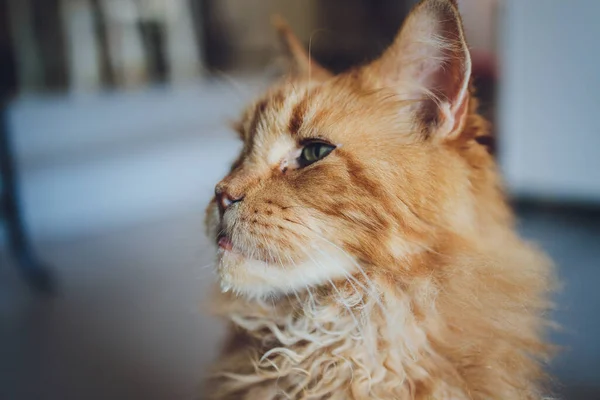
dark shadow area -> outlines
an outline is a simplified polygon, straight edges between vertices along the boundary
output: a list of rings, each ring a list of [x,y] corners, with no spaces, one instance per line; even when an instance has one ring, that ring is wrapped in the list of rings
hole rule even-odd
[[[540,246],[551,256],[556,265],[563,287],[556,297],[555,319],[561,328],[552,334],[553,340],[560,348],[558,355],[551,365],[551,371],[558,380],[557,391],[564,394],[564,399],[600,399],[600,326],[598,315],[600,308],[600,293],[597,288],[600,281],[600,208],[592,205],[580,205],[533,201],[518,201],[515,206],[518,214],[520,230],[524,236]]]

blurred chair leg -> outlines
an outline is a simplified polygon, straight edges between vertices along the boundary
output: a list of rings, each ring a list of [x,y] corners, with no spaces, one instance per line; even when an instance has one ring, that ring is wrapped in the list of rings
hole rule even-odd
[[[101,84],[101,77],[98,47],[95,33],[93,9],[90,0],[61,0],[62,15],[65,32],[69,50],[68,58],[69,62],[69,78],[71,89],[75,91],[86,91],[95,90],[99,88]]]
[[[118,86],[130,87],[134,87],[147,82],[148,78],[148,71],[141,33],[138,28],[138,25],[140,16],[135,2],[131,0],[101,0],[100,5],[102,9],[107,29],[107,42],[111,65],[115,75],[115,81]]]
[[[7,235],[9,249],[16,260],[18,268],[31,287],[43,293],[53,293],[55,288],[52,277],[48,269],[40,263],[34,254],[26,235],[17,197],[17,187],[15,167],[11,151],[6,108],[2,103],[0,111],[0,167],[2,183],[2,209]]]
[[[33,14],[32,5],[30,0],[9,0],[7,4],[9,13],[8,24],[10,27],[10,33],[12,37],[15,61],[19,73],[17,74],[19,86],[24,91],[31,90],[35,90],[43,87],[43,71],[39,51],[39,44],[36,40],[33,25]],[[2,59],[0,62],[6,62]]]
[[[194,27],[194,20],[190,2],[189,0],[169,0],[165,21],[165,30],[167,46],[169,79],[172,84],[182,83],[189,83],[189,81],[199,77],[202,69],[201,58]]]

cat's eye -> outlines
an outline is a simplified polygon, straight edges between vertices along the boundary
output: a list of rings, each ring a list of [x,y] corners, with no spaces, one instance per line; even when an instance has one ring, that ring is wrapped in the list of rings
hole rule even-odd
[[[328,156],[336,147],[330,144],[325,143],[321,142],[312,142],[305,145],[298,160],[301,167],[304,167],[312,164]]]

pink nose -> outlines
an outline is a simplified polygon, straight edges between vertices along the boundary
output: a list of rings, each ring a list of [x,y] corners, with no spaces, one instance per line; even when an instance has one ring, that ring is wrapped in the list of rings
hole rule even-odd
[[[244,197],[243,195],[239,196],[234,196],[225,189],[217,187],[215,193],[216,199],[221,212],[223,212],[229,207],[233,204],[242,201]]]

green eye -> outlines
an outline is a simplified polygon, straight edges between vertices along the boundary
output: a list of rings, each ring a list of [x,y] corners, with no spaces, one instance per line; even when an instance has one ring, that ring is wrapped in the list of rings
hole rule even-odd
[[[308,144],[304,147],[300,156],[299,161],[301,167],[304,167],[314,163],[324,158],[330,154],[335,148],[335,146],[328,144],[320,142],[314,142]]]

